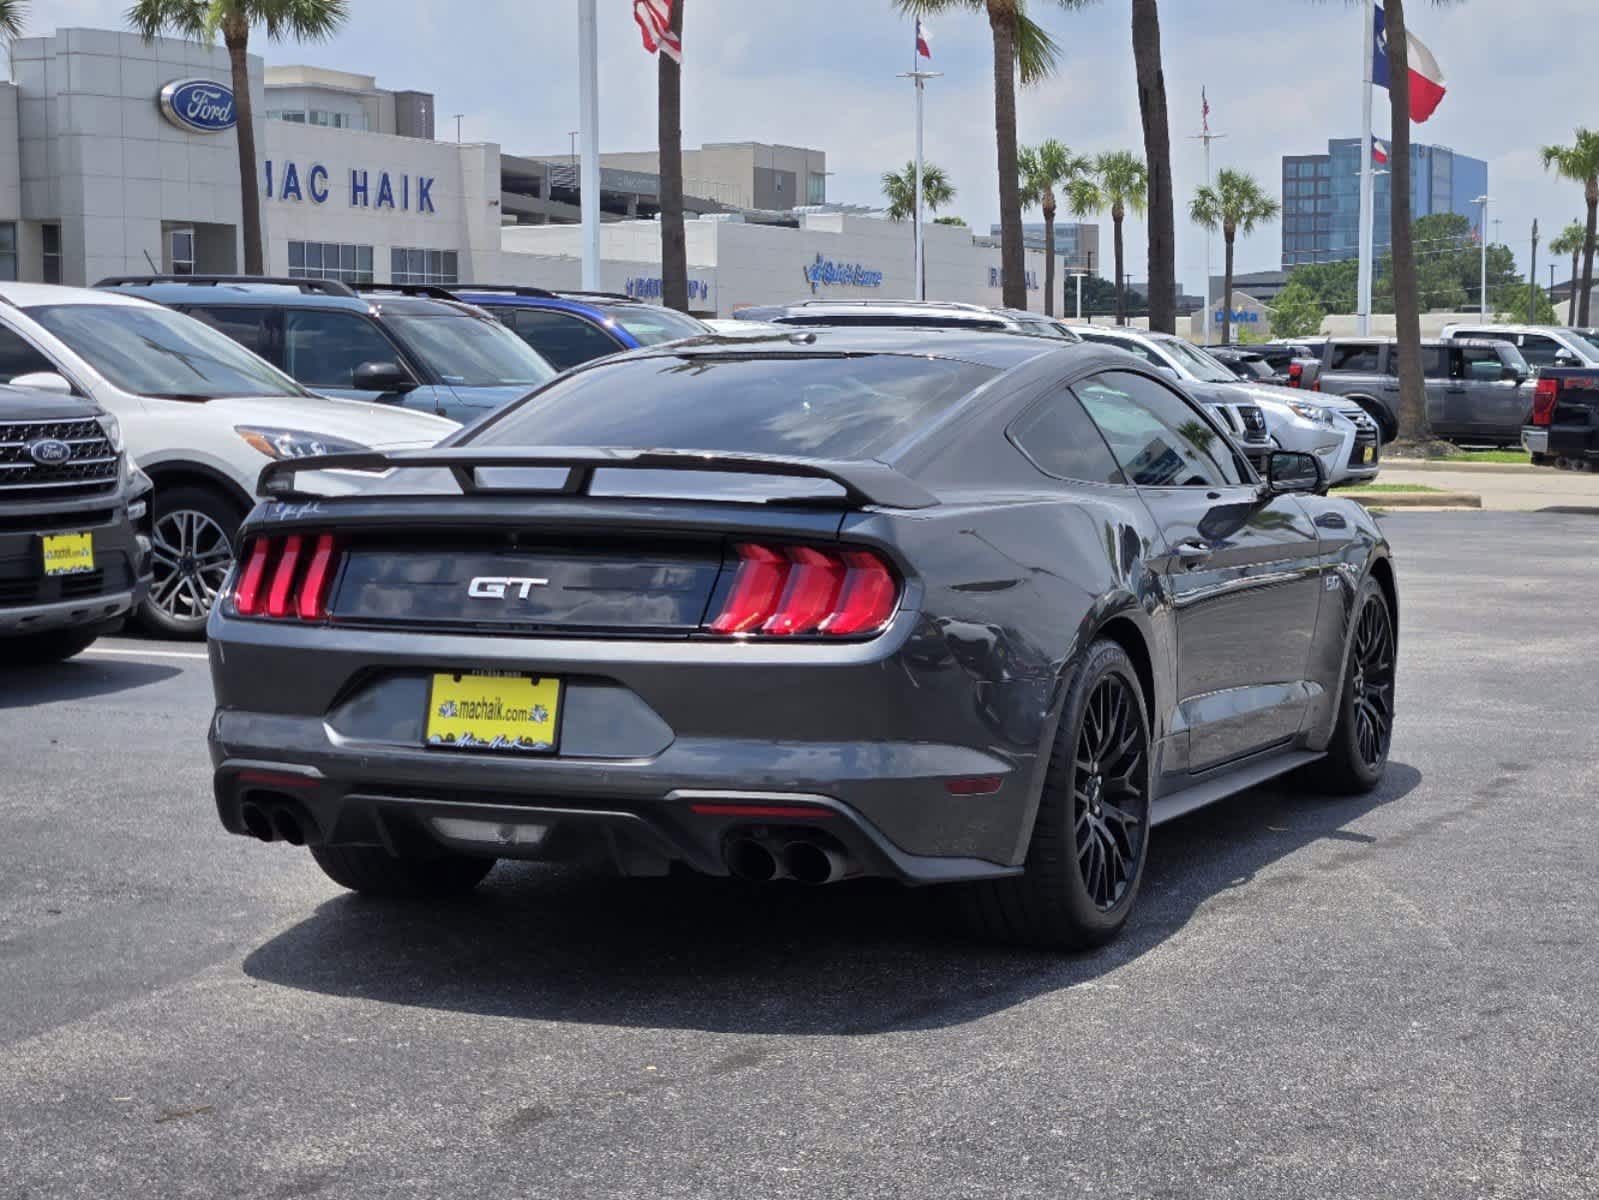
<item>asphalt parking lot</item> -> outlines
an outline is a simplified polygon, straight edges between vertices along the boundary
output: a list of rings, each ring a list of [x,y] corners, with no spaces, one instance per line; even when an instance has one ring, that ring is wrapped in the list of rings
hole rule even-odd
[[[1599,1194],[1599,819],[1592,800],[1599,522],[1593,516],[1486,512],[1388,516],[1401,574],[1400,711],[1389,776],[1376,796],[1334,801],[1264,787],[1158,831],[1142,905],[1119,944],[1075,959],[998,949],[961,938],[936,895],[868,885],[766,890],[688,879],[624,882],[503,864],[473,899],[436,907],[387,907],[341,894],[301,852],[223,835],[209,801],[207,668],[199,647],[115,638],[66,668],[0,678],[0,1197],[901,1197],[968,1196],[1570,1197]]]

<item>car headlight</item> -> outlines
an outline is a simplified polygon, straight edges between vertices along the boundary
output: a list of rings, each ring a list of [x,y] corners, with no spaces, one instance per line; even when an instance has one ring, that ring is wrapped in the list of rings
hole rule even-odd
[[[98,421],[107,439],[115,452],[120,453],[124,448],[124,441],[118,418],[108,413],[104,413],[98,417]]]
[[[234,428],[238,435],[256,450],[273,459],[294,459],[341,453],[366,451],[371,447],[343,439],[300,430],[263,427],[239,426]]]
[[[1321,406],[1294,400],[1290,400],[1285,402],[1290,410],[1303,419],[1331,428],[1334,424],[1334,413],[1332,409]]]

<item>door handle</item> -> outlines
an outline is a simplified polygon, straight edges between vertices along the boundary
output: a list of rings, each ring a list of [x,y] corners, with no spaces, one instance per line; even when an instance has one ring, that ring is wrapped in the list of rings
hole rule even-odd
[[[1178,560],[1185,569],[1191,570],[1205,564],[1213,556],[1213,549],[1209,544],[1198,538],[1190,538],[1177,543],[1173,548]]]

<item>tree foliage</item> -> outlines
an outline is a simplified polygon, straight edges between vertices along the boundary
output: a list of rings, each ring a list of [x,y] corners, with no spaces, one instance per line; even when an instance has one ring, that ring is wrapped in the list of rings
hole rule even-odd
[[[910,220],[914,217],[916,172],[914,161],[909,161],[902,171],[888,171],[883,174],[881,182],[889,219],[897,222]],[[942,168],[924,160],[922,170],[922,201],[925,212],[934,212],[950,203],[956,195],[956,191]]]
[[[1321,324],[1328,311],[1316,292],[1305,282],[1295,277],[1278,295],[1274,304],[1269,307],[1273,335],[1277,337],[1301,337],[1314,335],[1320,332]]]

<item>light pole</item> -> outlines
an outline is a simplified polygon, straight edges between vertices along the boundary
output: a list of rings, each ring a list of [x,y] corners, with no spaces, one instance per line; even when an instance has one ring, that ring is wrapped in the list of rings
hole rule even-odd
[[[453,117],[457,125],[457,139],[458,145],[462,140],[462,120],[465,114],[463,113],[456,113]]]
[[[1082,272],[1074,272],[1072,276],[1076,281],[1076,319],[1081,321],[1082,317],[1082,284],[1086,274]]]
[[[1488,207],[1492,198],[1485,194],[1476,198],[1471,202],[1481,205],[1481,215],[1479,227],[1481,250],[1480,307],[1480,319],[1487,321],[1487,292],[1486,288],[1488,239]]]

